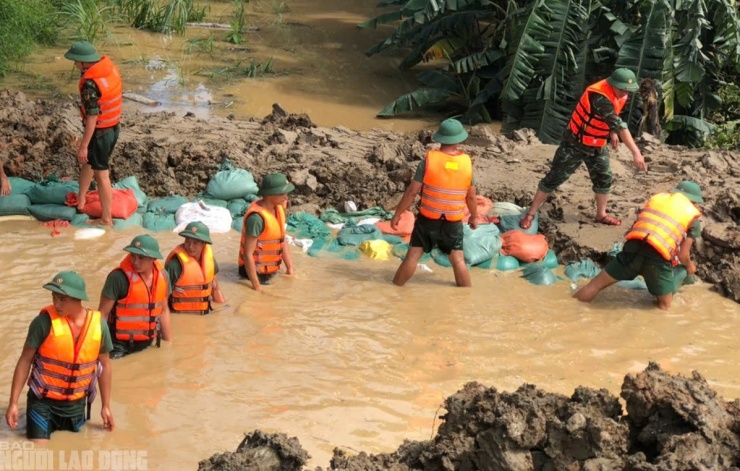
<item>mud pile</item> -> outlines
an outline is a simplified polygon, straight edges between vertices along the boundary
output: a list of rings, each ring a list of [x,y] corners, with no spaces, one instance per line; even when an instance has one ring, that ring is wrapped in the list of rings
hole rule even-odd
[[[225,159],[252,172],[257,179],[274,170],[286,173],[298,189],[291,197],[291,209],[317,213],[318,209],[340,208],[350,199],[361,209],[377,205],[394,208],[431,140],[431,131],[406,134],[385,131],[355,132],[341,126],[323,128],[315,126],[307,115],[290,114],[275,104],[273,112],[262,120],[212,117],[208,121],[195,118],[192,114],[142,113],[126,101],[120,139],[112,161],[112,181],[136,174],[143,190],[152,197],[180,194],[192,198],[205,189],[207,182]],[[740,160],[737,153],[692,149],[664,145],[647,136],[637,140],[650,167],[648,174],[635,172],[627,149],[612,153],[612,168],[615,180],[609,211],[624,220],[622,227],[609,227],[593,223],[594,201],[586,170],[580,170],[550,198],[541,211],[541,228],[562,263],[587,256],[602,263],[615,242],[622,242],[624,233],[650,194],[671,189],[679,180],[692,179],[701,184],[705,193],[703,238],[696,251],[700,278],[713,284],[723,294],[740,303]],[[0,153],[10,174],[38,181],[49,174],[78,178],[75,139],[82,135],[79,114],[71,102],[30,101],[22,93],[0,92]],[[546,173],[556,146],[542,144],[528,131],[518,131],[507,138],[482,125],[472,128],[465,149],[473,156],[478,192],[496,201],[510,201],[524,206],[530,201],[539,179]]]
[[[570,397],[546,392],[526,383],[513,393],[502,392],[472,382],[446,400],[444,421],[433,440],[424,442],[404,442],[394,453],[373,455],[362,453],[352,457],[337,448],[327,470],[370,471],[536,470],[609,470],[640,471],[676,470],[737,470],[740,463],[740,400],[728,403],[718,397],[699,373],[694,372],[691,378],[669,375],[652,362],[643,372],[626,375],[620,395],[626,404],[626,416],[618,399],[607,391],[580,387]],[[221,453],[199,463],[199,471],[244,470],[302,470],[307,456],[296,440],[279,434],[269,436],[257,431],[248,435],[235,453]]]

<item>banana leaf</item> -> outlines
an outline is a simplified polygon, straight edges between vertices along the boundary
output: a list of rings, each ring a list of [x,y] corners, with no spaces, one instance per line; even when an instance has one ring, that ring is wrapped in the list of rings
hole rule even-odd
[[[419,88],[413,92],[403,95],[387,105],[376,115],[379,117],[391,117],[401,113],[412,111],[417,111],[432,105],[439,105],[444,103],[451,97],[452,93],[450,90],[437,88]]]

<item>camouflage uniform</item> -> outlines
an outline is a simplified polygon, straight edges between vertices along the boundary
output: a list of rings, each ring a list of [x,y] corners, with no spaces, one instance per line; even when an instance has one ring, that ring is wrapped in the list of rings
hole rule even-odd
[[[109,128],[101,129],[96,129],[88,147],[88,162],[93,170],[110,170],[110,156],[117,142],[120,131],[120,124],[117,125]],[[93,80],[86,80],[84,83],[80,92],[82,105],[87,116],[100,114],[99,100],[101,96],[99,89]]]
[[[567,180],[582,163],[586,164],[592,184],[593,192],[599,194],[607,194],[611,192],[612,176],[609,160],[608,144],[600,148],[582,145],[570,130],[566,128],[560,145],[555,154],[549,171],[543,179],[538,183],[538,189],[545,193],[551,193]],[[591,108],[608,124],[610,131],[618,133],[622,129],[626,129],[627,125],[616,113],[613,105],[607,97],[594,93],[590,97]]]

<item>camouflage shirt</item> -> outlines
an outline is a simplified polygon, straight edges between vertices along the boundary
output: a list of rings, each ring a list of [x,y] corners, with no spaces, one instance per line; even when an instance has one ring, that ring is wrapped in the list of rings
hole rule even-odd
[[[97,86],[93,80],[86,80],[81,90],[81,102],[86,115],[100,115],[99,101],[101,94]]]
[[[628,129],[627,124],[619,116],[610,100],[606,97],[597,93],[590,94],[590,102],[591,108],[608,126],[611,131],[617,133],[622,129]],[[566,126],[563,137],[563,140],[568,143],[582,146],[587,152],[593,152],[594,148],[581,145],[574,133]]]

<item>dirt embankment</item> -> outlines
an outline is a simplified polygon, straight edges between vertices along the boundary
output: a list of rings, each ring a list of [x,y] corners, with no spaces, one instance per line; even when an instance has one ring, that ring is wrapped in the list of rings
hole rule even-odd
[[[719,398],[699,373],[694,372],[691,378],[670,375],[651,363],[642,373],[626,375],[620,395],[626,404],[626,416],[618,399],[604,389],[577,388],[571,397],[546,392],[526,383],[513,393],[502,392],[472,382],[446,400],[444,420],[433,440],[421,442],[405,441],[394,453],[373,455],[361,453],[352,457],[335,448],[328,470],[359,471],[406,471],[505,470],[510,471],[581,470],[586,471],[737,470],[740,463],[740,400],[728,403]],[[253,470],[268,471],[299,471],[309,458],[296,439],[282,434],[269,435],[256,431],[247,435],[235,452],[219,453],[199,463],[199,471]]]
[[[313,212],[331,207],[341,208],[344,201],[353,200],[362,208],[379,205],[394,208],[431,140],[431,131],[406,134],[382,131],[359,133],[342,127],[324,128],[315,127],[308,116],[289,114],[276,106],[272,114],[262,120],[213,117],[207,121],[168,113],[142,114],[126,103],[121,137],[113,158],[112,180],[136,174],[143,189],[151,196],[180,194],[191,197],[204,190],[207,182],[224,159],[229,158],[235,166],[250,170],[258,179],[269,171],[285,172],[298,188],[292,198],[292,209]],[[701,277],[731,299],[740,302],[740,160],[737,153],[697,150],[663,145],[650,139],[638,139],[651,170],[645,175],[633,170],[630,154],[624,147],[611,155],[615,183],[609,210],[624,221],[622,228],[593,224],[593,196],[585,168],[577,172],[542,208],[540,226],[563,263],[585,256],[603,262],[614,243],[622,241],[624,232],[651,193],[668,190],[683,178],[700,182],[705,194],[703,238],[695,251]],[[22,93],[0,92],[0,153],[10,174],[36,180],[51,174],[78,178],[74,140],[80,133],[79,115],[70,102],[29,101]],[[555,146],[541,144],[527,132],[517,132],[510,138],[495,133],[484,126],[474,126],[464,148],[474,157],[478,192],[496,201],[511,201],[526,206],[554,154]]]

